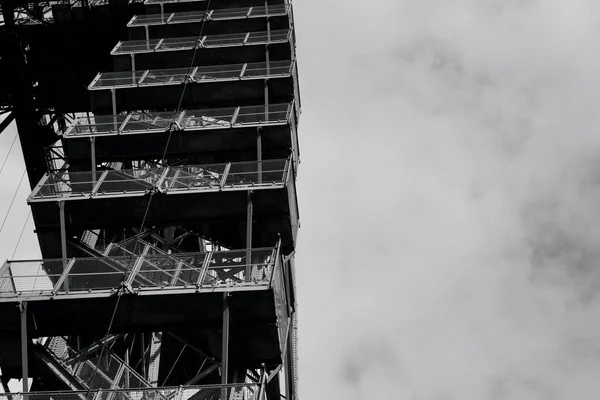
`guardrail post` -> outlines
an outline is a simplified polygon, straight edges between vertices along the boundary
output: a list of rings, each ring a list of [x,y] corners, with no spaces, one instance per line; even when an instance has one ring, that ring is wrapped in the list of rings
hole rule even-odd
[[[204,280],[205,277],[209,267],[209,265],[212,259],[213,253],[213,251],[209,251],[211,252],[206,253],[206,256],[203,262],[202,268],[196,285],[197,285],[198,288],[201,288],[203,284]]]
[[[76,260],[75,258],[72,258],[63,269],[63,272],[59,278],[54,288],[53,287],[53,292],[56,293],[58,292],[61,286],[63,286],[63,282],[67,282],[68,276],[69,273],[72,267]],[[68,290],[68,284],[66,284],[67,288],[66,290]]]
[[[175,286],[180,275],[183,264],[183,260],[179,260],[179,261],[177,264],[177,266],[170,283],[170,286]]]
[[[231,163],[227,163],[224,169],[222,177],[220,183],[220,189],[223,189],[226,183],[230,169],[231,169]]]
[[[109,171],[107,170],[102,173],[103,174],[99,177],[98,181],[96,181],[94,186],[90,194],[93,197],[99,190]]]
[[[125,282],[125,287],[130,288],[135,278],[135,277],[139,272],[144,262],[145,257],[147,254],[149,250],[149,245],[145,245],[144,249],[140,255],[137,259],[130,273]]]

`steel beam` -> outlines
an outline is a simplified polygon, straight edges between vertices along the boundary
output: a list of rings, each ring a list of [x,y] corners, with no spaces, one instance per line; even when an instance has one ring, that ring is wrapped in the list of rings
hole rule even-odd
[[[92,181],[95,185],[96,179],[96,157],[95,140],[95,136],[91,136],[93,137],[90,137],[90,145],[91,161]]]
[[[246,257],[245,280],[249,282],[251,278],[252,260],[251,261],[252,254],[252,239],[253,217],[253,210],[252,195],[252,191],[248,191],[247,196],[247,210],[246,233]]]
[[[61,252],[63,268],[63,273],[65,272],[68,264],[67,253],[66,231],[65,210],[64,211],[65,201],[59,201],[60,226],[61,240]],[[65,277],[64,282],[64,290],[67,291],[69,290],[68,277]]]
[[[21,342],[21,351],[22,373],[22,392],[26,394],[29,390],[29,386],[28,381],[29,381],[28,368],[28,350],[27,317],[27,302],[20,302],[19,306],[21,325],[21,332],[20,336]]]
[[[150,353],[149,357],[148,380],[153,388],[158,386],[160,357],[162,341],[162,332],[153,332],[151,336]]]
[[[225,292],[223,298],[223,315],[222,338],[222,349],[221,372],[221,384],[225,386],[228,382],[228,371],[229,365],[228,361],[229,355],[230,311],[229,306],[229,293]],[[221,398],[226,400],[228,395],[226,386],[221,389]]]

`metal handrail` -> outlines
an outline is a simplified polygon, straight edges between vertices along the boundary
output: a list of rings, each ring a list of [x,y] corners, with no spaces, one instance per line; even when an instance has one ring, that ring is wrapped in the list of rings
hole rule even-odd
[[[190,81],[189,68],[170,68],[154,70],[108,72],[98,73],[88,86],[88,90],[106,90],[126,88],[172,85],[179,85]],[[264,62],[248,63],[244,73],[240,75],[245,64],[237,64],[202,66],[196,67],[198,72],[194,74],[193,82],[198,83],[245,80],[290,77],[294,73],[295,60],[283,60]]]
[[[291,35],[291,30],[287,29],[269,31],[249,32],[234,34],[204,35],[200,40],[194,36],[184,37],[141,40],[130,40],[118,42],[111,52],[111,55],[123,55],[158,52],[191,50],[205,48],[211,48],[230,47],[252,45],[262,45],[289,42]]]
[[[132,196],[143,196],[154,191],[166,194],[187,193],[203,191],[246,190],[250,188],[254,190],[277,187],[285,187],[289,180],[291,158],[285,159],[201,165],[173,166],[148,169],[128,169],[108,172],[101,184],[97,185],[94,172],[69,172],[46,174],[28,197],[28,203],[55,201]]]
[[[207,11],[193,11],[156,14],[135,15],[128,23],[126,27],[141,27],[151,25],[160,25],[184,23],[190,23],[206,21],[212,21],[253,18],[260,18],[278,16],[284,16],[288,14],[291,7],[288,3],[281,5],[271,5],[267,7],[262,6],[222,9],[214,9]]]
[[[214,109],[183,110],[176,113],[168,112],[133,111],[123,115],[96,115],[91,118],[85,117],[78,118],[68,128],[63,135],[64,139],[83,137],[104,136],[130,134],[141,134],[167,131],[173,122],[178,121],[180,131],[195,131],[230,128],[263,127],[261,126],[290,124],[293,106],[293,102],[255,106],[244,106]]]
[[[28,260],[24,261],[19,260],[7,261],[0,276],[0,297],[35,295],[60,295],[107,291],[115,294],[123,283],[128,283],[135,290],[157,290],[183,288],[198,290],[203,288],[226,287],[230,290],[235,287],[270,287],[272,276],[277,269],[281,269],[280,242],[275,247],[188,253],[149,255],[145,252],[137,256],[69,258],[68,267],[65,271],[48,276],[43,267],[55,263],[57,267],[62,265],[63,259]],[[97,268],[98,262],[114,264],[121,258],[128,261],[128,265],[137,266],[121,271],[85,271],[91,267]],[[240,274],[244,275],[247,266],[254,268],[261,268],[265,273],[257,277],[235,277]],[[35,282],[40,279],[50,279],[50,284],[45,288],[35,287]],[[32,274],[20,270],[19,265],[24,265],[24,269],[34,269],[40,272]],[[65,288],[62,284],[68,278],[70,288]],[[33,281],[33,286],[23,288],[17,286],[26,286]],[[4,280],[10,281],[10,285],[3,285]],[[169,277],[168,281],[161,279],[164,275]],[[20,285],[14,285],[13,280],[19,281]],[[250,259],[246,256],[249,251]],[[86,272],[72,272],[82,270]],[[178,274],[175,280],[174,273]]]

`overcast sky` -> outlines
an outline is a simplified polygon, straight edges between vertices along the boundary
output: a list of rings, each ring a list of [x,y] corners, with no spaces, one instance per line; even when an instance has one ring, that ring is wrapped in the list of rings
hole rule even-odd
[[[300,395],[302,399],[495,400],[595,399],[600,381],[600,272],[597,261],[600,251],[600,71],[600,3],[596,0],[416,0],[344,1],[297,0],[295,5],[303,113],[300,123],[302,161],[298,184],[301,218],[297,263],[300,325]],[[10,259],[28,211],[24,200],[29,191],[25,180],[5,228],[0,234],[0,257]],[[0,210],[6,210],[23,171],[20,151],[14,151],[0,179]],[[35,257],[38,252],[30,221],[16,257]],[[0,162],[11,143],[13,131],[0,135]]]

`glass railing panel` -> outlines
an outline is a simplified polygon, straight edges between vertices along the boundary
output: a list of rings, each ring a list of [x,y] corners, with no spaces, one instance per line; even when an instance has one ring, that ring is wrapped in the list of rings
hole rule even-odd
[[[180,23],[190,22],[201,21],[205,18],[206,14],[204,11],[192,11],[188,12],[179,12],[173,13],[173,15],[168,22],[169,24]]]
[[[164,186],[168,191],[181,190],[187,190],[200,188],[213,189],[219,188],[227,165],[225,164],[212,164],[214,165],[191,166],[171,167],[165,179]]]
[[[103,172],[65,172],[63,173],[57,173],[49,175],[42,186],[35,189],[35,197],[40,198],[59,198],[64,196],[73,197],[82,196],[91,191]]]
[[[251,32],[248,37],[246,43],[250,44],[253,43],[259,43],[276,42],[287,41],[289,38],[290,30],[276,30],[269,32]]]
[[[284,173],[286,170],[287,162],[284,160],[267,160],[259,163],[254,162],[232,163],[225,182],[224,186],[228,187],[240,185],[273,184],[284,182]]]
[[[252,63],[248,64],[246,69],[243,75],[244,78],[250,78],[263,77],[281,75],[291,75],[292,65],[293,65],[292,61],[273,61],[275,62],[263,63],[265,62],[257,63]]]
[[[144,74],[144,71],[128,71],[124,72],[113,72],[101,73],[95,81],[92,86],[96,88],[107,87],[136,85]]]
[[[213,109],[195,110],[186,110],[185,115],[182,121],[182,129],[188,129],[213,128],[224,128],[231,127],[231,122],[235,114],[236,108],[232,107],[232,108]]]
[[[195,80],[198,81],[222,80],[237,79],[240,77],[244,64],[231,64],[233,65],[211,66],[203,66],[198,68],[194,76]]]
[[[151,39],[149,40],[136,40],[124,41],[118,44],[118,45],[113,51],[114,54],[126,53],[137,52],[142,52],[153,51],[160,41],[160,39]]]
[[[249,15],[250,8],[245,7],[243,8],[217,9],[212,10],[211,18],[212,20],[235,19],[243,18]]]
[[[204,47],[212,47],[229,46],[242,45],[246,39],[247,33],[235,33],[237,34],[215,35],[211,35],[207,36],[203,43]]]
[[[169,12],[165,14],[158,14],[138,15],[134,16],[132,20],[130,21],[129,26],[139,26],[153,24],[158,24],[165,23],[171,15]]]
[[[34,260],[30,261],[8,261],[8,267],[0,278],[0,297],[7,295],[12,296],[16,293],[44,293],[51,292],[60,278],[64,264],[62,260],[49,260],[45,261],[39,260]]]
[[[97,115],[95,116],[83,117],[77,120],[66,132],[67,135],[91,135],[117,133],[121,125],[126,120],[126,115]]]
[[[127,275],[126,271],[120,270],[112,266],[110,261],[100,258],[97,259],[89,258],[83,259],[76,259],[71,267],[63,284],[59,290],[79,291],[98,290],[110,290],[119,287],[121,283]]]
[[[288,5],[271,5],[267,7],[263,6],[253,7],[250,14],[250,17],[277,16],[280,15],[286,15],[288,11]]]
[[[193,70],[189,68],[175,68],[171,69],[149,70],[147,74],[141,84],[173,84],[180,83],[184,82],[191,72]]]
[[[154,187],[159,180],[164,170],[163,168],[152,168],[154,169],[140,170],[130,170],[108,171],[105,177],[100,184],[97,190],[97,193],[107,194],[118,193],[135,193],[144,192]]]
[[[142,131],[164,131],[170,128],[173,122],[177,120],[181,112],[176,113],[174,112],[131,112],[131,116],[121,128],[121,132]]]
[[[287,104],[278,104],[263,106],[253,106],[241,107],[236,119],[236,124],[256,124],[279,123],[283,123],[287,122],[289,113],[290,105],[286,103]]]
[[[160,51],[170,50],[185,49],[192,49],[197,45],[198,41],[198,37],[180,37],[178,38],[165,38],[161,43],[156,49]]]

